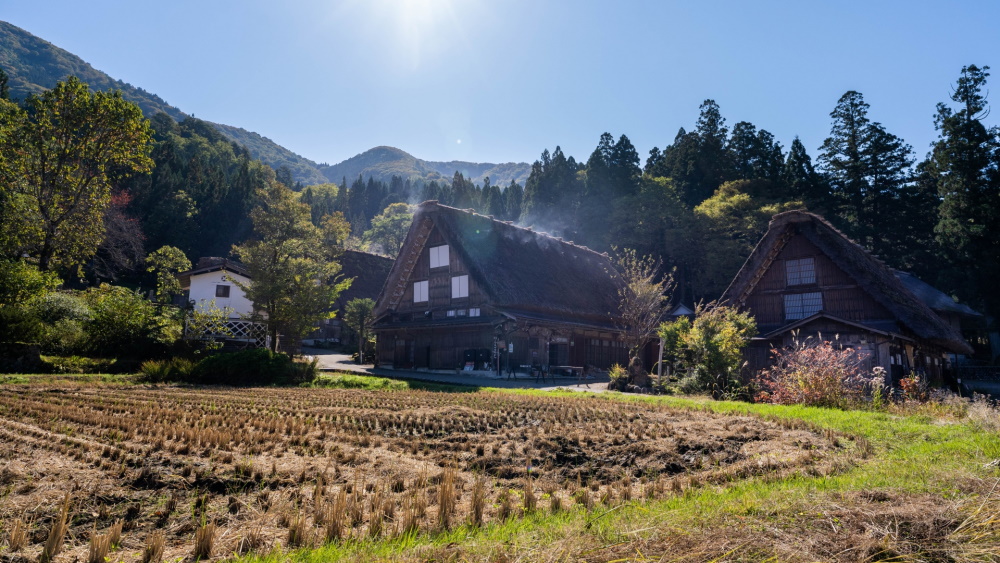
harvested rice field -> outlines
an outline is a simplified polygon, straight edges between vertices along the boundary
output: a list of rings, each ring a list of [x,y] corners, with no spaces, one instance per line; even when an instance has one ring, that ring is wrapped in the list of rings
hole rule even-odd
[[[561,396],[484,391],[470,393],[288,388],[247,389],[54,384],[0,386],[0,561],[65,561],[213,559],[306,546],[486,525],[536,512],[553,513],[581,506],[595,510],[631,501],[666,498],[747,480],[839,474],[853,466],[849,459],[864,452],[865,444],[798,420],[612,400],[588,394]]]

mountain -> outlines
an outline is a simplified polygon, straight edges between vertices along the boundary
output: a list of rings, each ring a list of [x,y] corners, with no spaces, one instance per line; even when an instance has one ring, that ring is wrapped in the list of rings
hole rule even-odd
[[[289,150],[266,137],[254,132],[228,125],[209,122],[227,138],[247,148],[253,158],[263,161],[276,170],[283,165],[291,170],[293,179],[305,185],[311,185],[329,182],[321,171],[321,166],[316,163]]]
[[[70,76],[76,76],[95,90],[101,91],[121,89],[125,98],[137,104],[148,117],[163,111],[176,120],[183,120],[187,115],[157,96],[142,89],[112,78],[71,53],[6,22],[0,21],[0,66],[8,75],[11,98],[23,99],[32,94],[39,94],[54,87],[56,83]]]
[[[346,177],[349,183],[360,175],[367,179],[370,175],[377,180],[388,181],[394,175],[416,182],[427,182],[434,181],[450,183],[456,171],[477,184],[481,184],[487,176],[493,185],[506,186],[512,179],[523,185],[530,172],[530,165],[525,163],[507,163],[501,164],[465,162],[461,161],[437,162],[419,159],[400,149],[381,145],[334,165],[321,166],[322,173],[331,182],[339,183]]]
[[[530,171],[530,165],[523,163],[490,164],[455,161],[447,162],[434,162],[418,159],[401,150],[390,147],[377,147],[335,165],[318,164],[287,149],[260,134],[226,124],[210,123],[222,134],[230,140],[246,147],[252,156],[275,169],[285,165],[291,170],[293,179],[305,185],[340,181],[345,177],[351,180],[361,175],[387,181],[394,175],[416,182],[450,182],[456,170],[479,185],[489,175],[492,184],[504,186],[514,179],[523,185]],[[0,67],[8,74],[11,98],[20,99],[44,92],[69,76],[76,76],[96,91],[120,89],[124,98],[137,104],[148,118],[163,111],[179,122],[189,116],[156,95],[109,76],[93,67],[79,57],[9,23],[0,21]]]

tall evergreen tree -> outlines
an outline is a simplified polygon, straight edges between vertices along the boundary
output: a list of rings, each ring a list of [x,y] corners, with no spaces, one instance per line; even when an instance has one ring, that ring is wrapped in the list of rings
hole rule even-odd
[[[936,185],[941,201],[939,219],[935,228],[937,238],[948,250],[953,266],[951,275],[953,286],[965,300],[982,299],[992,315],[1000,316],[1000,300],[995,285],[1000,276],[1000,129],[987,127],[982,121],[989,113],[985,90],[989,67],[964,66],[951,99],[958,107],[954,109],[943,103],[938,104],[934,123],[939,134],[925,167],[926,173]]]
[[[888,219],[898,212],[902,204],[911,200],[904,195],[913,188],[911,183],[912,149],[901,139],[887,132],[881,124],[871,122],[867,116],[869,106],[858,91],[849,91],[842,96],[831,115],[833,122],[831,134],[822,145],[820,159],[831,187],[831,211],[847,234],[891,263],[897,247],[902,241],[899,232],[893,230],[894,225]]]
[[[821,175],[816,172],[811,159],[803,143],[796,136],[791,145],[784,163],[781,175],[781,180],[788,198],[801,200],[811,209],[824,212],[827,199],[826,187]]]

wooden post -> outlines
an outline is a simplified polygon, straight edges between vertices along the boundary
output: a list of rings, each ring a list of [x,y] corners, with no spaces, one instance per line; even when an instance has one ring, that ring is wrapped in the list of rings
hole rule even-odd
[[[657,367],[657,371],[658,383],[662,385],[662,365],[664,350],[664,342],[662,338],[660,338],[659,347],[659,355]]]

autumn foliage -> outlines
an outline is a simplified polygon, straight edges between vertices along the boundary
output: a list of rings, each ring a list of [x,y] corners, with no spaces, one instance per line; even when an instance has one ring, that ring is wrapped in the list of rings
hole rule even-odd
[[[862,399],[868,381],[865,376],[864,359],[860,353],[852,348],[838,346],[835,342],[809,339],[805,341],[798,341],[788,350],[771,349],[775,362],[773,366],[758,373],[754,382],[759,390],[755,396],[757,401],[778,404],[801,404],[813,406],[846,407],[857,403]]]

